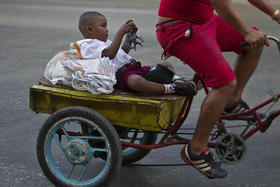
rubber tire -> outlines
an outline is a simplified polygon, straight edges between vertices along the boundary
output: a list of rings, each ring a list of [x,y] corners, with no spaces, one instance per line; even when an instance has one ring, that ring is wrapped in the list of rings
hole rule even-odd
[[[151,149],[150,150],[136,149],[135,147],[135,151],[128,155],[124,155],[123,153],[122,159],[123,157],[122,164],[123,165],[129,165],[135,162],[139,161],[144,158],[144,157],[150,153]],[[141,142],[141,145],[150,145],[155,144],[155,143],[157,139],[157,133],[149,131],[143,131],[145,137],[143,142]]]
[[[115,129],[107,119],[96,111],[83,107],[67,107],[52,114],[45,122],[40,131],[38,135],[37,142],[37,158],[41,168],[48,179],[56,186],[71,186],[73,185],[68,185],[62,182],[57,178],[55,176],[50,169],[46,160],[45,155],[45,151],[44,147],[46,138],[49,131],[55,123],[64,118],[71,117],[71,116],[84,118],[93,122],[101,129],[106,136],[111,146],[111,162],[110,166],[107,171],[103,176],[101,180],[91,186],[109,186],[113,179],[117,174],[121,166],[122,160],[122,149],[119,137]]]

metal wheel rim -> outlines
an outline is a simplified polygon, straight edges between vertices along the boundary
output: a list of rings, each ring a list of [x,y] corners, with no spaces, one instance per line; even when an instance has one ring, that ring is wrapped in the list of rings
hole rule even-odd
[[[70,117],[57,121],[53,126],[48,132],[44,146],[44,148],[46,159],[48,166],[51,171],[57,178],[62,180],[64,183],[74,185],[81,185],[85,186],[93,184],[97,182],[105,175],[107,171],[110,166],[111,156],[110,143],[109,143],[107,138],[103,132],[97,125],[90,121],[86,119],[79,117]],[[107,153],[107,157],[106,162],[101,172],[96,176],[88,180],[84,181],[78,181],[83,178],[84,174],[82,174],[78,180],[75,180],[68,177],[63,173],[61,172],[52,156],[52,153],[51,148],[53,139],[55,140],[58,145],[58,139],[57,135],[55,135],[58,129],[61,129],[61,127],[65,128],[66,123],[73,122],[85,122],[90,125],[97,130],[103,138],[106,145],[106,147],[103,151]],[[90,160],[88,164],[89,165],[93,158],[93,152],[97,150],[90,150],[93,151]],[[83,167],[88,167],[85,162]],[[74,139],[78,139],[80,138],[76,138]],[[70,170],[70,174],[71,176],[71,172]]]

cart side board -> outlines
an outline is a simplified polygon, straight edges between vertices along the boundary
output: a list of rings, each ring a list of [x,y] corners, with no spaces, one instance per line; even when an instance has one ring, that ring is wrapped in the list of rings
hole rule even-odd
[[[115,125],[151,131],[160,131],[167,128],[177,117],[184,102],[184,97],[167,96],[163,97],[159,97],[155,96],[151,97],[135,96],[128,96],[108,94],[104,94],[94,95],[88,92],[53,87],[40,85],[34,85],[30,87],[29,102],[30,107],[34,112],[51,114],[60,109],[70,106],[82,106],[90,108],[98,112],[104,116]]]

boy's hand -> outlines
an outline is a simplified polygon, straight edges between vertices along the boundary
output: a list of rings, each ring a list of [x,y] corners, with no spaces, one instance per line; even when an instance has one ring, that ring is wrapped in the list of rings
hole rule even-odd
[[[126,23],[124,25],[123,24],[119,30],[119,33],[120,31],[122,35],[129,33],[136,33],[138,29],[136,25],[134,24],[133,20],[130,20],[126,21]]]
[[[122,25],[116,34],[114,39],[111,44],[108,48],[108,49],[102,52],[102,57],[109,57],[109,59],[114,59],[119,49],[124,35],[128,33],[136,33],[138,29],[134,23],[133,20],[129,20],[125,22],[126,23]],[[122,46],[122,48],[127,54],[129,50],[130,49],[126,49],[128,48]]]

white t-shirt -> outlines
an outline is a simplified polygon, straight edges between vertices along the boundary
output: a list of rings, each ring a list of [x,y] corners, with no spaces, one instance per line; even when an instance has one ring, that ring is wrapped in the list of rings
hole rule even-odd
[[[101,41],[97,39],[84,39],[76,42],[77,44],[80,48],[81,55],[86,59],[94,59],[101,58],[102,52],[105,49],[109,47],[112,42],[109,40],[108,40],[105,42]],[[129,63],[132,58],[131,56],[126,53],[120,48],[117,53],[114,59],[111,60],[111,61],[115,66],[118,69],[124,65],[125,64]]]

